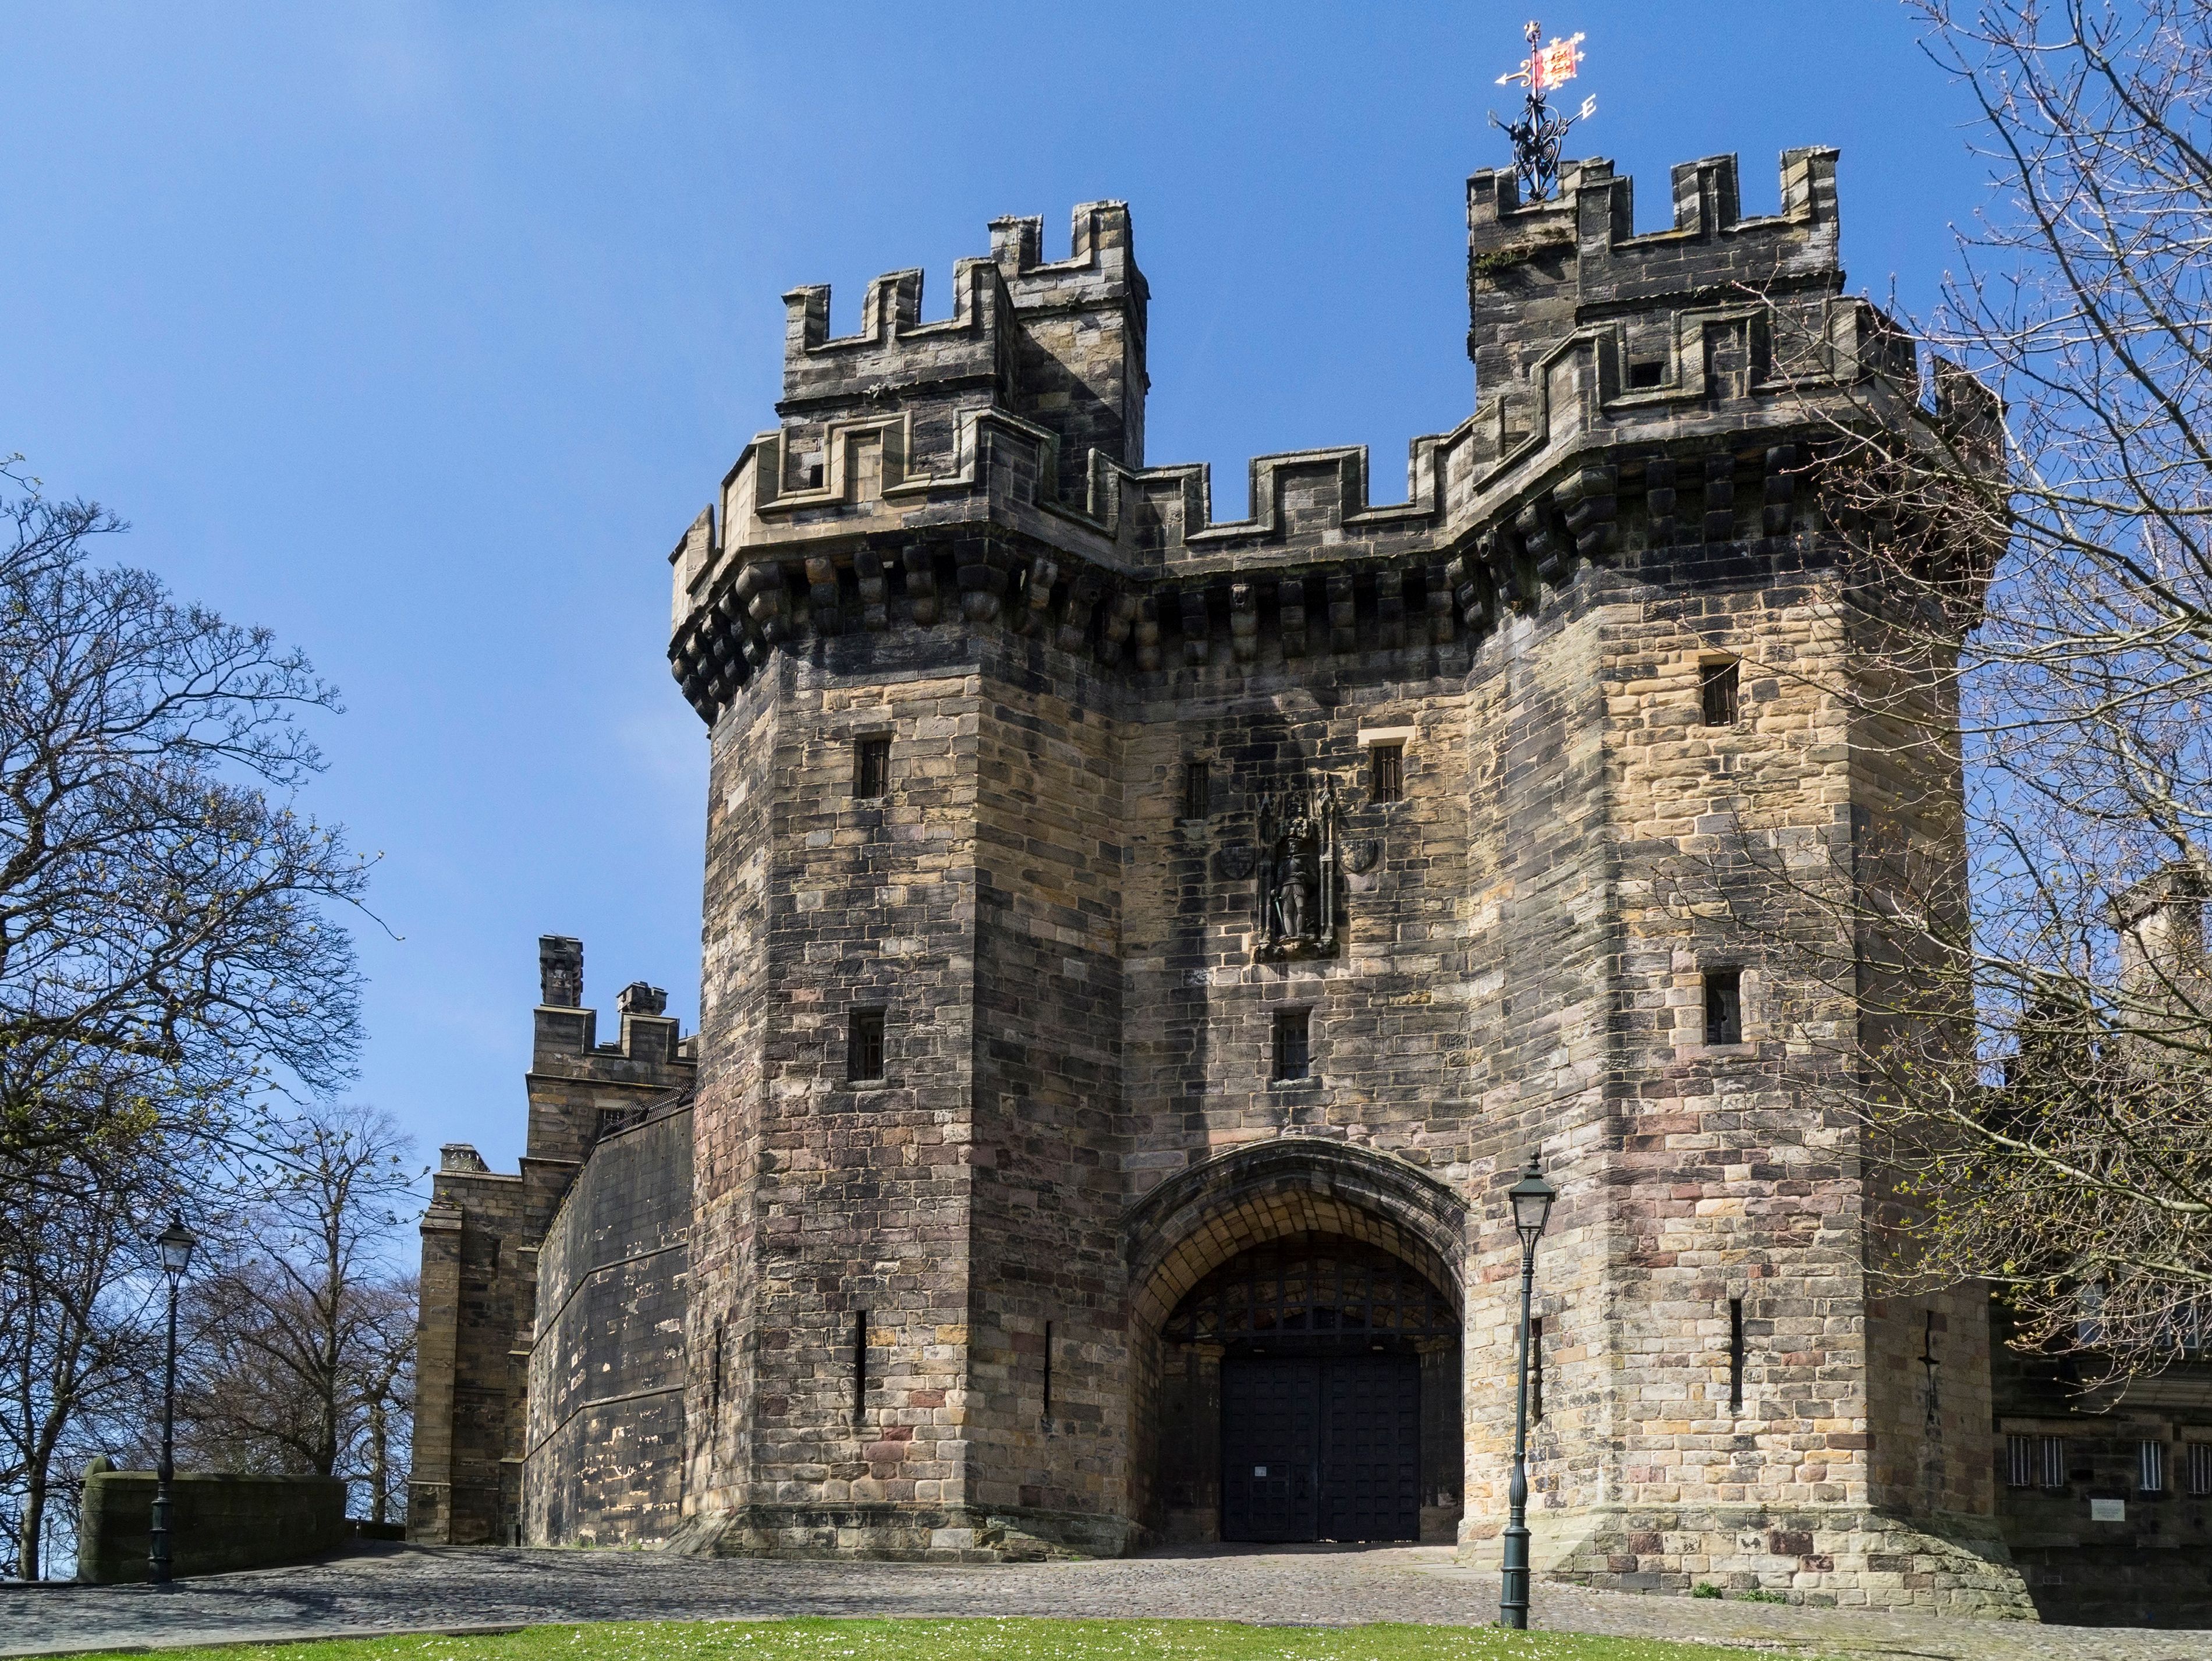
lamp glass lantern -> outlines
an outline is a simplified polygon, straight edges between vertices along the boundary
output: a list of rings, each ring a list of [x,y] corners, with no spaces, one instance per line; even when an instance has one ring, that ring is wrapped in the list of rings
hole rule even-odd
[[[186,1272],[198,1239],[182,1223],[180,1217],[173,1215],[168,1226],[155,1238],[162,1268],[173,1286]]]
[[[1543,1232],[1559,1191],[1543,1178],[1539,1165],[1533,1158],[1522,1177],[1509,1191],[1515,1226],[1525,1247],[1532,1247]]]

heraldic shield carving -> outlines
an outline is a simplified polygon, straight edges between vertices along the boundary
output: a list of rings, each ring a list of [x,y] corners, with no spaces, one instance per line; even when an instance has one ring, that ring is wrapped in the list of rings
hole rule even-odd
[[[1292,786],[1261,794],[1257,808],[1257,900],[1259,925],[1254,956],[1260,960],[1288,960],[1330,955],[1336,950],[1340,926],[1338,807],[1334,779],[1309,777]]]

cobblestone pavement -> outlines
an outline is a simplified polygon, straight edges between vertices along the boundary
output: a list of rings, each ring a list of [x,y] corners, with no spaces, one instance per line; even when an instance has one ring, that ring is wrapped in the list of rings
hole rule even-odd
[[[1199,1548],[1124,1560],[988,1567],[696,1559],[638,1553],[374,1546],[307,1566],[191,1579],[163,1595],[142,1586],[0,1590],[0,1656],[452,1627],[651,1618],[1030,1615],[1232,1619],[1267,1623],[1334,1625],[1382,1621],[1485,1624],[1495,1616],[1498,1577],[1458,1567],[1445,1548]],[[2212,1661],[2212,1634],[2063,1628],[1629,1595],[1540,1585],[1533,1609],[1535,1626],[1612,1634],[1729,1641],[1755,1648],[1826,1657],[1900,1656],[1938,1661]]]

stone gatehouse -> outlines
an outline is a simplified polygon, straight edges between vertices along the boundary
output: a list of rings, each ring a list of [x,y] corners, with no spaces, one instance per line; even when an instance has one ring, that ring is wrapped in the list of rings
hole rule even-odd
[[[625,992],[621,1041],[597,1043],[575,942],[548,938],[521,1175],[450,1149],[425,1229],[423,1401],[414,1525],[417,1538],[659,1541],[694,1551],[1012,1556],[1217,1539],[1426,1539],[1494,1558],[1511,1451],[1516,1248],[1502,1196],[1532,1154],[1563,1191],[1540,1256],[1532,1513],[1539,1571],[1630,1588],[1758,1584],[1817,1599],[2025,1613],[2003,1534],[1987,1305],[1975,1293],[1884,1302],[1868,1275],[1875,1193],[1828,1089],[1852,1062],[1852,1003],[1775,952],[1802,898],[1745,874],[1726,905],[1699,904],[1682,873],[1722,869],[1742,843],[1834,857],[1875,824],[1927,835],[1955,777],[1875,762],[1845,698],[1858,640],[1805,468],[1828,422],[1912,392],[1913,364],[1885,318],[1843,292],[1832,150],[1786,153],[1776,216],[1743,217],[1732,157],[1676,167],[1672,229],[1634,234],[1630,183],[1599,161],[1569,167],[1558,200],[1522,204],[1504,171],[1468,180],[1473,415],[1412,445],[1403,500],[1374,501],[1364,448],[1312,449],[1253,461],[1248,518],[1218,519],[1206,468],[1146,464],[1146,290],[1122,204],[1078,207],[1066,258],[1047,260],[1039,220],[1006,218],[955,272],[950,319],[924,323],[918,271],[871,283],[856,336],[831,338],[826,288],[787,294],[783,400],[675,550],[671,663],[710,739],[701,1030],[681,1043],[649,986]],[[1777,339],[1802,341],[1785,397]]]

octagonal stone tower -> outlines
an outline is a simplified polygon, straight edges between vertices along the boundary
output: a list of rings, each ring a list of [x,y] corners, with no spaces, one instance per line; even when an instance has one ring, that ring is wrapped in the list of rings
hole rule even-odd
[[[679,1543],[695,1550],[1006,1556],[1182,1538],[1436,1538],[1494,1555],[1511,1439],[1515,1246],[1502,1193],[1534,1153],[1564,1191],[1543,1250],[1534,1482],[1538,1570],[1625,1586],[1736,1579],[1840,1601],[2024,1609],[1994,1522],[1985,1311],[1972,1295],[1884,1305],[1869,1285],[1874,1193],[1830,1089],[1852,1064],[1858,1008],[1775,951],[1804,901],[1757,878],[1753,846],[1843,857],[1877,823],[1939,841],[1954,776],[1878,765],[1845,697],[1861,651],[1838,560],[1806,478],[1825,433],[1916,396],[1912,356],[1877,311],[1842,292],[1832,151],[1785,154],[1778,215],[1742,217],[1732,157],[1675,168],[1673,228],[1636,234],[1628,182],[1600,161],[1570,167],[1558,200],[1521,204],[1505,172],[1468,181],[1473,415],[1412,445],[1404,501],[1374,502],[1364,448],[1312,449],[1253,461],[1249,519],[1216,520],[1206,468],[1145,464],[1146,290],[1122,204],[1078,207],[1067,259],[1045,261],[1037,220],[995,222],[989,255],[957,265],[951,317],[924,324],[918,271],[872,283],[857,336],[830,338],[826,289],[788,294],[784,399],[675,551],[672,664],[712,742]],[[1925,1342],[1942,1346],[1943,1396],[1922,1390]]]

